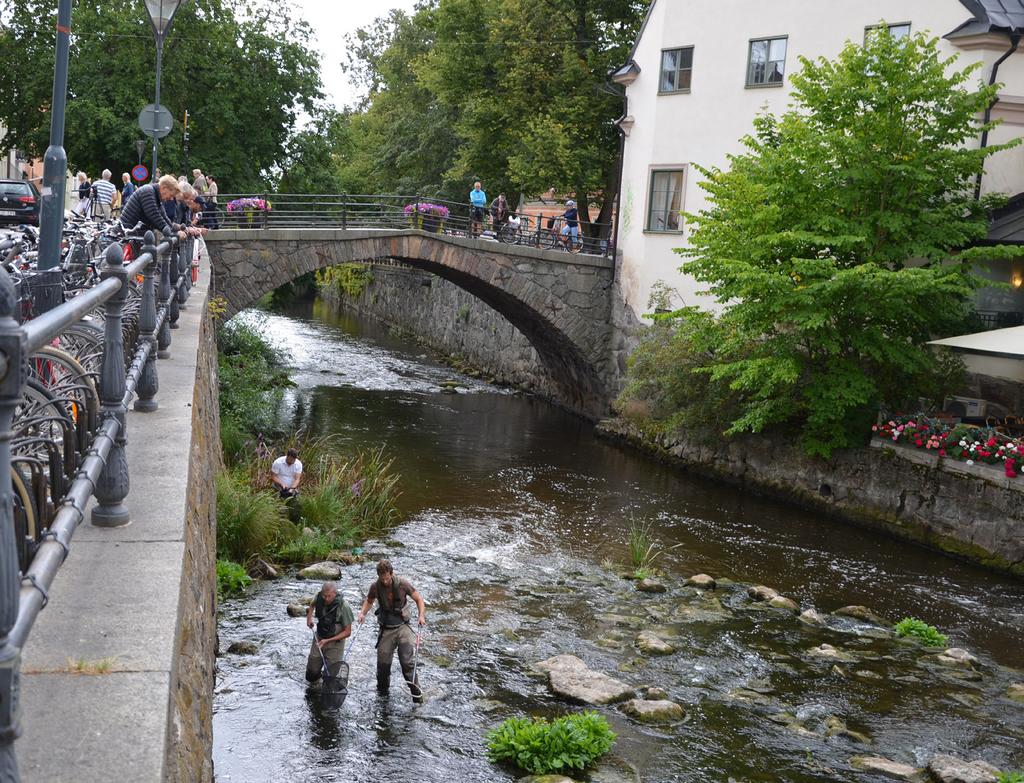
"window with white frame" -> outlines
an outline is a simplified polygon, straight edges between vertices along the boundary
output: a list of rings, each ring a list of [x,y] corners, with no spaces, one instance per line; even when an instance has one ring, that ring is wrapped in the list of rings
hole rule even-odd
[[[747,74],[746,86],[778,86],[782,84],[784,76],[787,45],[787,37],[756,39],[750,41]]]
[[[659,85],[659,92],[664,93],[690,91],[693,55],[693,46],[662,50],[661,70]]]
[[[676,167],[676,169],[656,170],[651,171],[646,230],[657,232],[682,232],[682,206],[685,169]]]
[[[865,43],[872,32],[887,28],[891,36],[895,39],[901,39],[910,36],[911,25],[908,21],[907,23],[902,23],[882,25],[873,25],[865,28]]]

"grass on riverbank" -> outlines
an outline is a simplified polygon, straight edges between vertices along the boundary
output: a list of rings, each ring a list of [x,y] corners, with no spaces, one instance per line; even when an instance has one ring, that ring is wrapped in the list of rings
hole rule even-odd
[[[277,410],[285,387],[291,385],[281,352],[271,346],[251,321],[226,325],[219,336],[220,359],[221,442],[227,468],[217,479],[217,521],[218,591],[223,596],[243,591],[246,583],[239,576],[257,558],[279,563],[305,563],[337,556],[359,543],[388,529],[397,521],[398,476],[392,471],[392,461],[380,450],[346,455],[335,438],[285,437],[277,431]],[[270,477],[271,462],[289,448],[297,448],[304,466],[300,498],[286,506],[274,489]],[[278,436],[275,442],[264,442],[262,435]]]

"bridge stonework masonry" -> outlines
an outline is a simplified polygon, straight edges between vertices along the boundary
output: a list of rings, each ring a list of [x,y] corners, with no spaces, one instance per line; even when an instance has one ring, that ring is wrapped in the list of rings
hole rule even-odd
[[[309,272],[344,263],[393,261],[430,272],[470,292],[502,315],[531,342],[549,376],[556,401],[591,418],[602,416],[621,385],[627,355],[635,343],[636,319],[623,303],[615,282],[615,262],[607,258],[431,233],[413,229],[330,229],[284,228],[280,229],[228,229],[211,232],[207,238],[215,294],[226,299],[227,318],[255,303],[261,296]]]

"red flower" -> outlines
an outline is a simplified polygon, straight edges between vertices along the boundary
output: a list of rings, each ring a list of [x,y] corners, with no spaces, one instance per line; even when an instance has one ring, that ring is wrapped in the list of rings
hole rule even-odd
[[[1017,473],[1015,470],[1015,459],[1006,459],[1005,462],[1005,473],[1006,477],[1011,478],[1016,477]]]
[[[923,445],[923,441],[920,439],[916,439],[915,441],[915,445],[918,447],[920,447]]]
[[[944,457],[945,455],[946,457],[946,453],[945,449],[940,449],[939,451],[939,455]]]
[[[993,447],[997,445],[997,442],[994,436],[988,439],[986,443],[987,447]]]

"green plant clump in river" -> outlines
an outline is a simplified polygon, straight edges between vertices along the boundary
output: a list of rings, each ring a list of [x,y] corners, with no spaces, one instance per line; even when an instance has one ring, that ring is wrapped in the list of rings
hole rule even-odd
[[[532,775],[585,769],[611,748],[616,737],[605,718],[596,712],[588,711],[559,718],[550,722],[543,718],[509,718],[487,734],[488,755],[492,762],[509,762]]]
[[[252,581],[243,566],[235,562],[229,560],[217,559],[216,564],[217,590],[218,597],[228,597],[244,593],[245,589]]]
[[[1020,771],[1008,771],[1006,772],[1002,772],[997,775],[997,783],[1024,783],[1024,772]]]
[[[938,631],[935,627],[915,618],[908,617],[903,619],[894,626],[894,632],[897,637],[910,637],[918,640],[927,646],[939,647],[947,645],[947,636]]]

